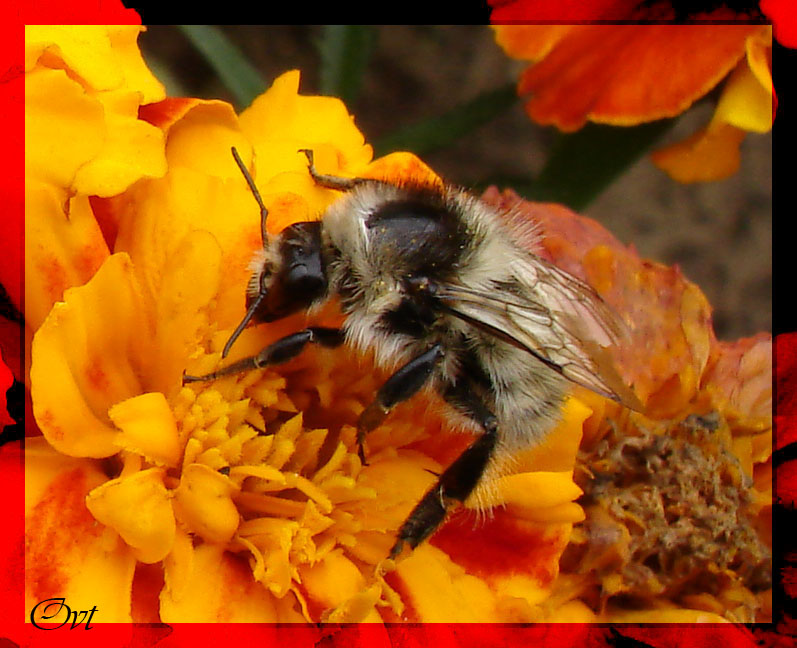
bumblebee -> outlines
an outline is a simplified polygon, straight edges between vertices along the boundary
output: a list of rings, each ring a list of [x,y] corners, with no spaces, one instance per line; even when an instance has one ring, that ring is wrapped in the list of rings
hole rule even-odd
[[[556,423],[570,381],[621,403],[633,404],[633,395],[606,360],[605,350],[618,344],[624,333],[624,324],[590,286],[534,254],[541,237],[533,223],[489,206],[460,187],[332,176],[316,172],[312,150],[300,150],[308,159],[308,171],[317,185],[344,193],[319,220],[292,224],[274,238],[266,233],[267,210],[246,167],[234,149],[233,154],[260,208],[263,246],[252,261],[246,314],[227,342],[221,357],[226,357],[238,336],[250,322],[272,322],[302,310],[314,311],[337,296],[346,320],[340,329],[310,327],[277,340],[258,353],[203,376],[184,376],[185,382],[213,380],[226,375],[283,363],[297,356],[310,343],[332,348],[345,344],[362,353],[372,352],[377,365],[393,372],[357,421],[357,441],[361,461],[366,462],[364,444],[367,434],[382,423],[394,407],[425,389],[434,391],[443,399],[452,422],[476,433],[477,437],[441,475],[402,524],[389,556],[394,559],[407,543],[414,549],[442,524],[450,507],[487,491],[515,454],[543,440]]]

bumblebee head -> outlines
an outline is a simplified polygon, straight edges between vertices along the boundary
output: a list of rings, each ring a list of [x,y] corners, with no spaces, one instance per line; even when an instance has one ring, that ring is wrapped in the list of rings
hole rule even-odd
[[[258,268],[254,267],[247,294],[247,309],[252,312],[252,318],[261,322],[272,322],[309,307],[312,303],[324,296],[327,290],[327,279],[321,252],[321,221],[295,223],[285,229],[269,246],[269,251]]]
[[[252,319],[259,322],[272,322],[309,307],[312,303],[325,295],[327,291],[327,279],[321,251],[321,221],[313,221],[296,223],[284,229],[276,239],[270,239],[267,234],[266,223],[268,212],[249,172],[233,146],[232,154],[260,208],[263,249],[256,254],[250,266],[252,273],[249,283],[246,300],[247,312],[226,343],[222,355],[226,357],[236,339]]]

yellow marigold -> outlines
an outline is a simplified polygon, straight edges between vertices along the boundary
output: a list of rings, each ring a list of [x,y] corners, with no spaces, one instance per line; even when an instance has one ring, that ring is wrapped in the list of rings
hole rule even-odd
[[[234,145],[252,170],[269,211],[269,228],[276,232],[293,222],[317,217],[337,196],[314,185],[299,149],[312,147],[320,170],[341,175],[434,176],[417,158],[401,153],[370,164],[372,153],[341,102],[333,98],[298,96],[299,74],[284,74],[238,118],[226,103],[168,99],[141,110],[164,133],[168,171],[162,178],[141,180],[117,196],[92,203],[113,232],[113,251],[84,285],[70,288],[49,312],[33,340],[31,378],[34,413],[44,438],[30,442],[26,601],[63,595],[77,606],[98,598],[96,620],[231,621],[529,620],[550,589],[573,523],[583,518],[571,472],[587,409],[573,399],[566,410],[560,433],[547,443],[551,456],[523,461],[496,487],[492,504],[500,507],[490,523],[478,523],[473,512],[454,517],[451,528],[475,528],[472,548],[458,557],[450,529],[392,568],[384,562],[400,524],[467,436],[454,433],[423,407],[403,407],[368,438],[369,465],[363,467],[356,452],[355,422],[383,378],[345,351],[309,351],[285,366],[183,387],[182,372],[203,373],[217,366],[222,345],[242,316],[250,255],[261,245],[255,202],[228,151]],[[230,359],[250,354],[302,324],[302,316],[243,332]],[[159,611],[142,613],[137,589],[152,578],[151,565],[163,575]],[[473,551],[481,542],[496,558],[488,571]],[[507,560],[513,546],[536,546],[535,552]],[[75,525],[59,523],[56,511],[72,511]],[[321,323],[339,321],[332,310],[319,316]],[[56,555],[49,549],[63,538]]]
[[[497,41],[509,56],[533,62],[523,73],[517,91],[528,100],[525,108],[532,119],[544,125],[553,124],[565,132],[581,128],[587,120],[611,125],[628,126],[679,115],[724,80],[718,105],[709,124],[686,140],[652,153],[652,161],[680,183],[721,179],[735,173],[739,165],[739,146],[747,132],[769,132],[773,122],[771,62],[772,36],[771,26],[733,25],[494,25]]]

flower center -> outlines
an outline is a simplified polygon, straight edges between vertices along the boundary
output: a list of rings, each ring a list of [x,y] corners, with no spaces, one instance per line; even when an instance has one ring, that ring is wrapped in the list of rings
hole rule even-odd
[[[361,572],[364,585],[373,580],[375,565],[387,556],[396,530],[427,484],[411,485],[413,472],[431,477],[429,460],[419,462],[396,448],[426,437],[430,434],[414,408],[401,409],[366,439],[367,466],[363,466],[357,454],[356,427],[357,417],[374,397],[380,378],[368,364],[353,358],[348,350],[309,349],[299,358],[281,367],[253,371],[184,387],[172,406],[186,442],[181,481],[175,495],[175,511],[181,522],[204,541],[226,543],[227,550],[248,557],[254,578],[279,598],[294,591],[308,617],[314,616],[313,603],[304,586],[305,574],[334,553],[344,556]],[[408,461],[419,465],[405,477],[410,483],[401,489],[392,471],[402,470]]]

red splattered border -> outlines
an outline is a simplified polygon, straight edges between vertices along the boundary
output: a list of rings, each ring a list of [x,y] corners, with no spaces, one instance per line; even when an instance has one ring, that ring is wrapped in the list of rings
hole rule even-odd
[[[49,644],[52,639],[63,645],[174,646],[240,642],[249,645],[319,646],[326,645],[406,647],[433,644],[439,648],[481,646],[541,645],[550,646],[665,646],[682,647],[722,645],[726,648],[791,645],[797,632],[794,610],[797,593],[797,547],[782,545],[795,535],[782,530],[794,528],[797,485],[797,444],[791,442],[797,435],[797,333],[776,337],[776,442],[774,460],[777,486],[775,508],[776,568],[775,622],[772,626],[696,625],[619,626],[615,627],[561,624],[528,626],[467,624],[309,626],[278,625],[162,624],[101,624],[87,630],[61,630],[55,638],[20,621],[24,618],[22,587],[24,577],[23,544],[23,511],[24,483],[21,444],[12,442],[0,448],[0,477],[3,489],[4,530],[0,537],[0,608],[5,625],[0,631],[0,646]],[[18,246],[19,255],[2,259],[3,264],[14,264],[21,271],[24,143],[23,42],[25,23],[139,23],[138,13],[125,9],[118,0],[51,0],[47,2],[5,3],[0,12],[0,112],[3,116],[2,191],[6,206],[0,234],[7,245],[10,240]]]

